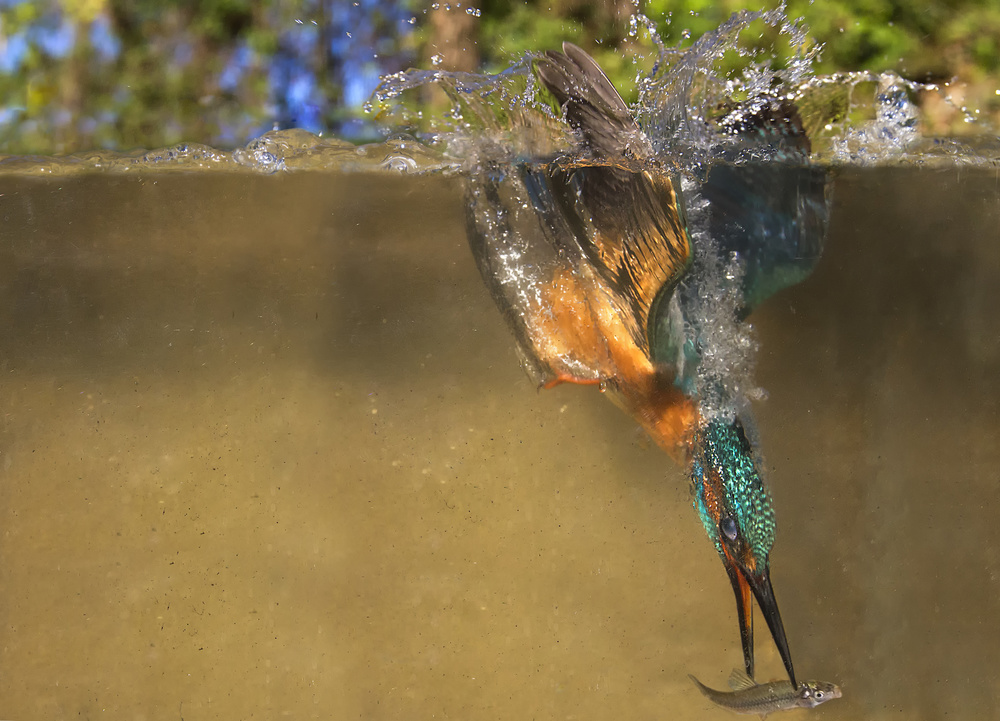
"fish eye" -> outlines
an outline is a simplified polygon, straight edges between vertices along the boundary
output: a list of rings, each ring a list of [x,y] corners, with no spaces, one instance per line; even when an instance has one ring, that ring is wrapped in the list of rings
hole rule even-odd
[[[721,519],[719,525],[720,530],[725,537],[731,541],[737,540],[738,530],[737,524],[734,518],[730,516],[726,516]]]
[[[818,700],[822,700],[824,695],[823,691],[816,689],[812,694],[814,698]]]

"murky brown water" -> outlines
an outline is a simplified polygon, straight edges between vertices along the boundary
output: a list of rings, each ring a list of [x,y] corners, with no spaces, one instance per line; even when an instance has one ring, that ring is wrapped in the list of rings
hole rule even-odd
[[[528,380],[466,248],[461,194],[453,182],[364,175],[205,175],[0,180],[0,470],[0,717],[143,719],[605,719],[726,718],[690,686],[689,671],[718,686],[741,657],[731,588],[690,504],[686,478],[623,415],[591,389],[566,387],[538,393]],[[780,522],[772,572],[798,673],[842,682],[845,698],[811,713],[820,718],[999,718],[1000,500],[1000,181],[995,173],[873,171],[840,176],[827,254],[812,279],[770,301],[755,318],[762,347],[757,379],[771,394],[757,412]],[[780,676],[780,663],[759,623],[759,677]]]

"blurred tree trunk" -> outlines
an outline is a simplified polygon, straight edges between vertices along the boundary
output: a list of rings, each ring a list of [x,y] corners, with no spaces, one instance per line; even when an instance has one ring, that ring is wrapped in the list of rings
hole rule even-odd
[[[478,69],[480,58],[478,46],[478,8],[476,4],[467,4],[463,3],[461,7],[442,4],[430,11],[430,22],[431,34],[425,49],[426,59],[429,65],[444,70],[452,71],[473,72]],[[440,58],[439,62],[433,63],[431,58]]]
[[[77,19],[74,23],[76,41],[67,57],[57,64],[58,86],[57,106],[65,112],[64,116],[55,120],[54,147],[56,152],[70,152],[81,148],[80,123],[84,114],[90,55],[88,42],[78,39],[87,37],[87,24]]]
[[[470,5],[462,7],[440,4],[430,12],[430,36],[424,50],[424,58],[425,66],[447,71],[474,72],[478,69],[480,58],[478,43],[478,5]],[[425,85],[421,92],[422,102],[435,114],[448,104],[448,99],[439,87],[432,85]]]

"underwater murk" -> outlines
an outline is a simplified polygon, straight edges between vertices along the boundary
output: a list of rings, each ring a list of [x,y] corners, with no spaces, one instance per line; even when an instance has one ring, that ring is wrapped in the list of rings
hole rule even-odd
[[[493,77],[418,70],[385,79],[372,108],[392,134],[383,144],[358,147],[296,131],[271,133],[232,153],[194,145],[138,154],[0,159],[0,310],[4,341],[0,349],[0,714],[1,718],[726,718],[689,682],[688,673],[717,689],[743,660],[730,583],[692,508],[691,478],[597,390],[566,383],[538,391],[539,372],[494,301],[524,302],[540,259],[473,255],[476,239],[525,239],[536,222],[530,177],[553,163],[584,173],[591,163],[531,72],[536,56]],[[798,677],[837,682],[844,697],[807,713],[828,718],[999,718],[1000,531],[995,519],[1000,448],[1000,173],[995,130],[949,139],[923,135],[916,100],[939,90],[886,75],[816,76],[808,33],[779,14],[745,13],[683,50],[663,47],[638,15],[632,30],[650,42],[635,114],[654,153],[628,172],[664,172],[677,180],[700,281],[683,301],[701,360],[682,381],[703,395],[709,415],[737,398],[750,407],[777,523],[770,573]],[[741,318],[732,283],[759,270],[722,250],[735,233],[764,242],[791,226],[810,251],[783,258],[784,276]],[[795,102],[808,146],[742,137],[732,109],[777,96]],[[743,178],[753,227],[712,224],[711,178]],[[781,63],[759,54],[726,76],[718,63],[763,25],[788,52]],[[758,615],[756,679],[783,678],[783,663]],[[434,117],[417,117],[406,97],[440,87],[449,107]],[[792,182],[812,189],[784,205],[780,191]]]

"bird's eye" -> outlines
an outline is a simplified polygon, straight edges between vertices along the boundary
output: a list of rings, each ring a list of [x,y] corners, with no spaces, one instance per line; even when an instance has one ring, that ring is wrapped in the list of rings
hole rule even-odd
[[[737,524],[734,518],[728,516],[721,518],[719,526],[722,533],[728,540],[736,540],[738,533],[738,529]]]

